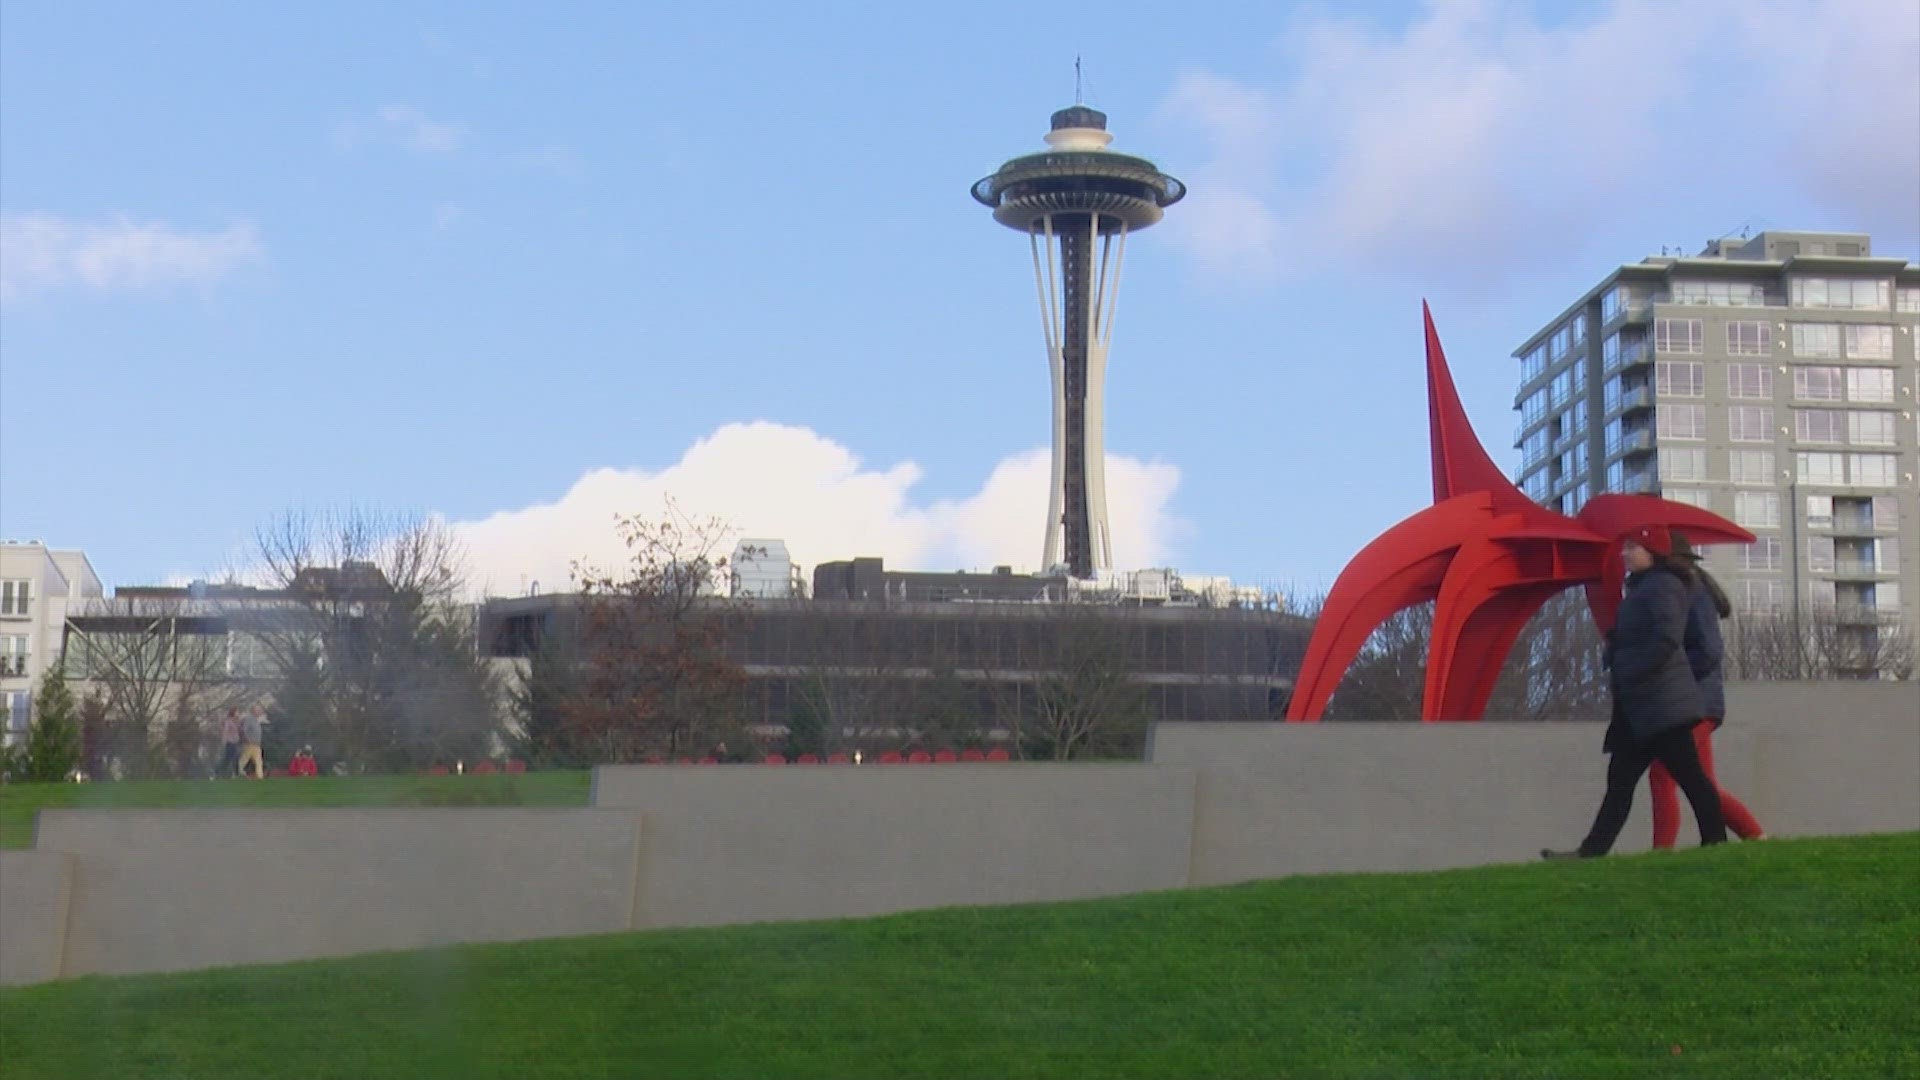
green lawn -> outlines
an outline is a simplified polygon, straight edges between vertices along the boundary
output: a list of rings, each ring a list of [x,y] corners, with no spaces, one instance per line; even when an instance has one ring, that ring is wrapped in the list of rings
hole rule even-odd
[[[139,781],[0,785],[0,849],[32,846],[34,813],[43,808],[363,807],[374,806],[471,805],[586,806],[591,773],[583,771],[532,772],[516,776],[379,776],[348,778],[272,778],[267,780]]]
[[[1434,874],[1323,877],[1053,906],[949,910],[869,920],[642,933],[163,976],[79,980],[0,993],[0,1060],[8,1077],[326,1078],[927,1077],[1401,1078],[1906,1077],[1920,1075],[1920,834],[1845,839],[1787,841],[1574,863],[1523,865]]]

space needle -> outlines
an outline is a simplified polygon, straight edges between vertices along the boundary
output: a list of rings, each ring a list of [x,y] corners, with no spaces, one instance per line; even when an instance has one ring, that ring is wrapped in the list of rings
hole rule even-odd
[[[1127,235],[1161,221],[1164,208],[1184,197],[1184,185],[1145,159],[1112,152],[1105,113],[1079,104],[1053,113],[1044,151],[1012,159],[971,188],[974,199],[993,209],[995,221],[1028,234],[1051,372],[1053,416],[1051,489],[1041,568],[1084,579],[1113,568],[1104,473],[1104,396],[1107,359]]]

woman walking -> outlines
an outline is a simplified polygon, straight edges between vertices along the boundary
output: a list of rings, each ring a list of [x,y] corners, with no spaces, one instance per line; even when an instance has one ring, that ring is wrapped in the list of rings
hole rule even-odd
[[[1645,527],[1626,536],[1622,554],[1628,574],[1624,596],[1605,649],[1613,697],[1613,715],[1602,746],[1610,755],[1606,792],[1587,837],[1572,851],[1543,850],[1543,857],[1551,859],[1599,857],[1609,852],[1630,812],[1635,788],[1653,762],[1661,761],[1686,795],[1696,816],[1702,845],[1725,842],[1726,834],[1717,791],[1703,770],[1690,732],[1704,714],[1700,691],[1685,657],[1684,640],[1693,577],[1691,564],[1673,556],[1670,531],[1662,527]]]
[[[1718,623],[1732,614],[1731,604],[1724,591],[1700,563],[1700,558],[1684,535],[1676,529],[1670,533],[1673,557],[1689,561],[1697,581],[1690,601],[1684,644],[1687,661],[1702,695],[1703,720],[1692,729],[1692,737],[1703,771],[1719,792],[1720,809],[1727,827],[1743,840],[1763,839],[1765,831],[1745,805],[1719,785],[1713,761],[1711,739],[1725,718],[1724,641]],[[1670,850],[1676,842],[1680,821],[1676,784],[1664,765],[1657,761],[1650,767],[1649,782],[1653,822],[1653,848]]]

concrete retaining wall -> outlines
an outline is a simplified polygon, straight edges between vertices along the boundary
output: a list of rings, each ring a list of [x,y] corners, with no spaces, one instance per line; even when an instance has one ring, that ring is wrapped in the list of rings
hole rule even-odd
[[[594,809],[50,811],[40,815],[35,852],[0,852],[0,982],[267,962],[456,943],[778,919],[849,917],[936,906],[1062,900],[1313,872],[1416,870],[1531,859],[1543,845],[1572,845],[1585,830],[1604,788],[1601,724],[1161,724],[1147,764],[714,767],[603,767],[595,772]],[[1715,740],[1721,779],[1779,836],[1920,829],[1920,684],[1750,684],[1729,689],[1731,723]],[[1620,850],[1646,848],[1649,828],[1644,787]]]
[[[350,953],[624,930],[631,924],[639,820],[633,814],[580,810],[461,809],[343,810],[46,811],[39,818],[37,847],[70,860],[72,869],[62,975],[128,973],[293,960]],[[29,939],[6,911],[6,937]]]
[[[636,808],[645,816],[638,926],[685,926],[779,919],[846,917],[937,906],[1059,900],[1181,887],[1187,882],[1195,771],[1134,765],[978,765],[736,768],[602,767],[595,772],[595,806]]]
[[[71,858],[65,855],[38,851],[0,851],[0,985],[14,985],[58,979],[62,972],[62,953],[66,942],[71,878]]]

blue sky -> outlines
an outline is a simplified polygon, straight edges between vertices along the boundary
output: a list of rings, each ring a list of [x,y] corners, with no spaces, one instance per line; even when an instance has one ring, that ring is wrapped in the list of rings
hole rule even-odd
[[[890,5],[101,4],[15,0],[0,31],[0,534],[85,549],[110,585],[141,583],[242,562],[254,526],[288,508],[352,505],[443,515],[466,532],[478,575],[497,592],[562,577],[573,558],[614,559],[613,513],[656,513],[663,493],[755,536],[784,536],[802,563],[868,553],[919,568],[1033,563],[1039,555],[1049,414],[1046,369],[1025,246],[966,196],[972,181],[1039,144],[1049,112],[1072,101],[1074,54],[1085,55],[1088,102],[1110,113],[1116,148],[1153,158],[1193,192],[1129,249],[1109,378],[1108,438],[1117,561],[1217,572],[1264,584],[1325,585],[1354,549],[1428,500],[1418,305],[1431,299],[1469,412],[1498,459],[1511,465],[1513,347],[1618,263],[1747,227],[1870,230],[1878,254],[1920,253],[1920,0],[1649,3],[1107,6],[961,5],[930,12]]]

